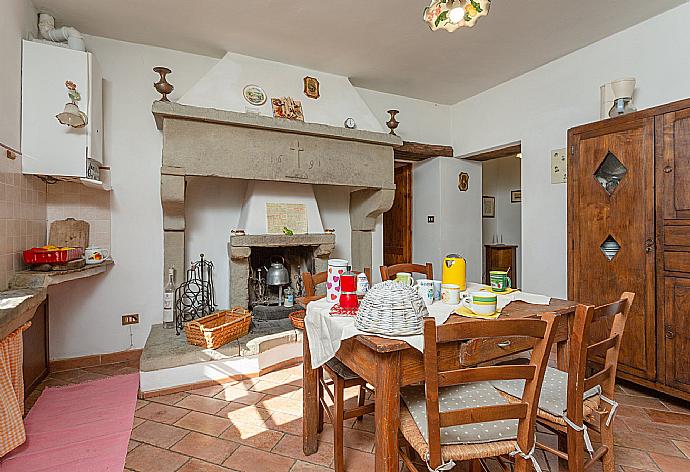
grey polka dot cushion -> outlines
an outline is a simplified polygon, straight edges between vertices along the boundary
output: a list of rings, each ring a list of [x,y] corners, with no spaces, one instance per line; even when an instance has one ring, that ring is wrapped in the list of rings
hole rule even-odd
[[[484,443],[517,439],[518,420],[501,420],[496,421],[441,428],[441,445]],[[485,406],[500,405],[508,403],[492,386],[489,382],[477,382],[468,384],[439,388],[439,408],[441,412]],[[425,389],[423,385],[403,388],[401,392],[403,400],[424,438],[428,443],[428,427],[427,423]]]
[[[561,417],[564,416],[567,409],[567,393],[568,373],[549,367],[546,371],[539,401],[539,408],[555,416]],[[514,397],[521,398],[524,390],[525,380],[505,380],[501,381],[492,381],[494,387]],[[584,399],[598,395],[601,387],[597,386],[584,393]]]

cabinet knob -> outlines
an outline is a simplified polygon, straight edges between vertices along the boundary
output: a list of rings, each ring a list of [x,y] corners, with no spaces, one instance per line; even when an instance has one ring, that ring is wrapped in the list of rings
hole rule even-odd
[[[666,172],[667,174],[672,172],[673,168],[670,166],[666,166],[666,168],[665,166],[663,170],[665,174]]]

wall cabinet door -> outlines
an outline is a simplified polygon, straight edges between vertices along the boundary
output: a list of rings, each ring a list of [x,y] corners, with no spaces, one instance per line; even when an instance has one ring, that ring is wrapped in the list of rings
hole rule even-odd
[[[665,378],[665,383],[669,386],[690,392],[690,279],[666,277],[664,286],[665,290],[663,313],[663,349],[665,364],[664,372]]]
[[[690,218],[690,108],[657,117],[657,179],[660,185],[659,202],[659,210],[663,212],[663,219]]]
[[[598,127],[593,130],[570,136],[571,157],[569,164],[568,204],[569,260],[569,298],[579,302],[597,305],[613,301],[624,291],[636,292],[636,297],[628,318],[619,363],[620,370],[639,377],[652,380],[656,378],[654,220],[654,117],[624,124],[615,124],[610,127]]]

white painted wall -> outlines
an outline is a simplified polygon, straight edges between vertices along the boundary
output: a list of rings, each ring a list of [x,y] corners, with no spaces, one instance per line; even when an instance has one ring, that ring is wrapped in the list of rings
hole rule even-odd
[[[243,98],[242,89],[248,84],[255,84],[261,86],[267,94],[268,100],[264,105],[258,107],[262,115],[273,116],[270,97],[290,97],[301,101],[304,115],[305,121],[342,127],[345,120],[349,117],[354,118],[359,129],[373,131],[383,131],[387,128],[381,126],[372,114],[364,101],[351,84],[347,77],[321,72],[300,67],[228,52],[200,81],[180,98],[180,102],[184,104],[240,112],[244,112],[249,105]],[[306,75],[317,78],[320,84],[320,99],[310,99],[303,94],[303,79]]]
[[[482,226],[483,244],[501,243],[521,246],[521,203],[511,203],[511,191],[520,189],[521,181],[521,160],[512,156],[487,161],[483,163],[483,195],[495,197],[496,210],[494,218],[483,218]],[[517,267],[514,267],[512,273],[517,275],[513,281],[513,286],[519,286],[521,266],[521,247],[517,249]],[[483,265],[486,258],[482,258]]]
[[[417,165],[413,168],[413,260],[418,263],[433,262],[435,279],[441,279],[442,258],[451,253],[459,254],[467,260],[467,279],[473,281],[480,280],[482,250],[481,231],[477,229],[481,218],[481,198],[482,168],[480,163],[439,157]],[[460,172],[467,172],[470,176],[470,183],[468,191],[462,193],[458,188],[458,176]],[[428,215],[432,215],[436,218],[433,224],[428,223]]]
[[[430,144],[451,145],[450,125],[451,111],[451,106],[434,103],[412,98],[365,89],[357,88],[359,93],[367,104],[384,130],[388,130],[386,123],[391,117],[386,110],[395,109],[400,111],[396,118],[400,123],[395,132],[404,140]]]
[[[37,13],[29,0],[3,0],[0,4],[0,62],[2,66],[0,93],[0,143],[18,150],[20,146],[21,108],[21,63],[22,59],[21,50],[21,40],[26,37],[29,32],[36,34],[37,24]]]
[[[599,88],[601,84],[620,77],[637,77],[636,106],[641,109],[689,97],[690,91],[686,78],[690,73],[690,41],[687,30],[690,19],[690,4],[685,4],[598,42],[453,106],[452,111],[452,136],[456,156],[516,141],[522,141],[522,192],[523,204],[522,225],[523,289],[564,298],[567,292],[566,273],[566,185],[550,183],[550,150],[566,147],[568,128],[599,119]]]

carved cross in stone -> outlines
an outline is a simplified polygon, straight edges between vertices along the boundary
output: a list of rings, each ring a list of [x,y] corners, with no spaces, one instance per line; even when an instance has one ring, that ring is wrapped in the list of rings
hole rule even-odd
[[[298,170],[300,167],[301,169],[300,156],[300,152],[304,152],[304,148],[300,146],[299,140],[295,140],[290,148],[290,151],[292,151],[295,157],[296,162]]]

